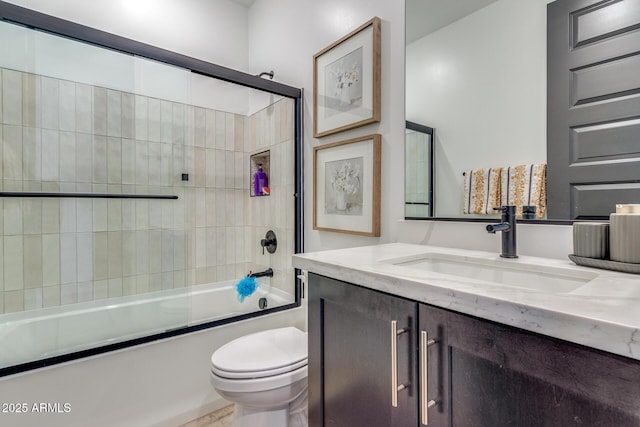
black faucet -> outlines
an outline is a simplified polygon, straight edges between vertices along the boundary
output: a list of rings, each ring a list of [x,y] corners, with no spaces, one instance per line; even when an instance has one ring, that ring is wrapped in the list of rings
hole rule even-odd
[[[502,232],[502,251],[500,256],[504,258],[518,258],[517,252],[516,229],[517,220],[516,219],[516,206],[512,205],[507,206],[495,207],[494,210],[502,211],[501,220],[502,222],[498,224],[490,224],[486,226],[486,230],[490,233],[494,234],[497,230]]]

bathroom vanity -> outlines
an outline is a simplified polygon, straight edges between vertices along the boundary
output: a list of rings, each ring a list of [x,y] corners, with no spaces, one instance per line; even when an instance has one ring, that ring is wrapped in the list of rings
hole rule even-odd
[[[577,267],[566,261],[527,257],[506,261],[491,253],[403,244],[391,244],[296,255],[293,265],[309,271],[309,425],[429,426],[552,426],[575,425],[640,426],[640,309],[640,277]]]

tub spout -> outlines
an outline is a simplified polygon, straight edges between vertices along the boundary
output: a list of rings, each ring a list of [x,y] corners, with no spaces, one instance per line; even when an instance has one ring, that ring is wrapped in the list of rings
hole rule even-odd
[[[260,272],[252,273],[251,271],[247,277],[256,277],[254,278],[263,277],[273,277],[273,270],[272,268],[268,268],[267,270]]]

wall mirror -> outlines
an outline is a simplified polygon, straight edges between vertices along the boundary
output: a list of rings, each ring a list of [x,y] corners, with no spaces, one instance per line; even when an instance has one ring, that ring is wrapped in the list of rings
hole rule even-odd
[[[435,0],[406,0],[406,120],[419,123],[426,123],[438,129],[434,142],[435,171],[434,186],[436,201],[432,215],[436,218],[491,218],[487,215],[463,214],[464,171],[482,168],[549,163],[547,155],[547,6],[552,0],[515,1],[511,0],[479,0],[460,2],[442,2]],[[632,16],[637,20],[637,4],[632,1],[598,3],[584,0],[581,4],[593,9],[621,3],[617,6],[631,8],[620,17],[610,20],[624,26],[618,33],[633,34],[635,26],[622,22]],[[578,194],[573,190],[560,200],[549,197],[546,220],[562,220],[583,219],[572,212],[552,213],[552,203],[566,204]],[[607,159],[627,165],[637,165],[637,142],[634,147],[624,146],[625,151]],[[638,197],[638,187],[637,183],[623,184],[615,194],[616,200]],[[589,15],[590,25],[601,28],[607,26],[604,12]],[[629,125],[625,131],[637,134],[637,127]],[[637,93],[637,83],[626,92]],[[589,130],[607,132],[600,126]],[[597,162],[606,157],[596,153]],[[601,139],[591,145],[601,146]],[[578,0],[566,0],[572,5]],[[625,94],[619,90],[619,100]]]

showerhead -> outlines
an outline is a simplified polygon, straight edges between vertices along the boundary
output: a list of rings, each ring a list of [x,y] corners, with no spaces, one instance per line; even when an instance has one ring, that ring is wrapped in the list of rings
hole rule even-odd
[[[269,80],[270,79],[272,80],[274,76],[274,71],[272,70],[268,72],[261,72],[258,76],[258,77],[269,76]]]

